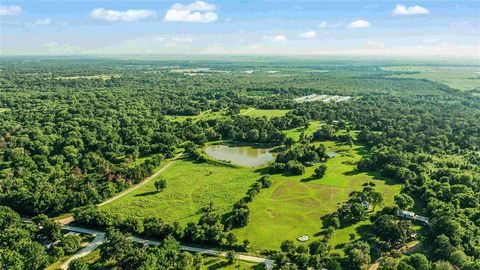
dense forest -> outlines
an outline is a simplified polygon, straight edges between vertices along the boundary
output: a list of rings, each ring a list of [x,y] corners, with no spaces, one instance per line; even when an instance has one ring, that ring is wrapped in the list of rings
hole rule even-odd
[[[367,146],[368,154],[356,165],[359,171],[374,171],[403,183],[402,195],[395,198],[399,209],[422,208],[430,220],[422,239],[426,247],[422,252],[404,256],[388,253],[394,246],[404,242],[410,233],[411,224],[398,220],[395,208],[385,207],[372,218],[374,236],[354,241],[344,247],[344,255],[329,251],[328,234],[307,246],[284,242],[281,250],[269,253],[279,269],[306,269],[310,267],[332,269],[359,269],[371,262],[372,244],[385,256],[379,269],[480,269],[480,97],[431,81],[388,77],[399,72],[381,70],[369,62],[277,60],[269,62],[199,61],[70,60],[56,59],[35,60],[10,58],[1,60],[0,69],[0,183],[0,269],[42,269],[61,252],[74,252],[79,239],[64,239],[48,218],[73,211],[78,222],[92,226],[115,227],[121,231],[163,239],[163,246],[148,251],[137,249],[116,230],[110,228],[109,242],[101,251],[105,260],[131,252],[117,261],[119,269],[192,269],[197,257],[180,253],[177,240],[240,248],[241,244],[227,244],[231,227],[245,226],[248,221],[248,203],[263,188],[268,188],[268,181],[262,178],[250,190],[246,199],[235,204],[230,219],[223,219],[212,206],[206,206],[199,221],[180,229],[178,224],[165,224],[160,220],[143,220],[141,230],[135,220],[120,224],[110,217],[105,217],[93,206],[149,176],[167,159],[184,150],[196,159],[201,155],[194,148],[211,141],[224,140],[285,146],[269,169],[272,174],[286,172],[302,174],[302,166],[319,163],[318,178],[324,173],[325,149],[308,146],[310,141],[332,140]],[[312,135],[294,142],[281,131],[309,125],[312,120],[327,123]],[[296,103],[293,98],[315,93],[354,96],[349,102],[320,102]],[[240,108],[290,109],[283,117],[250,117],[239,114]],[[332,222],[332,230],[346,222],[357,222],[350,207],[331,214],[339,220]],[[200,120],[172,121],[171,116],[195,116],[209,110],[220,113],[221,117]],[[375,201],[375,187],[366,186],[364,190],[350,196],[351,206],[368,197]],[[63,250],[50,250],[41,245],[46,239],[62,241]],[[247,74],[243,71],[252,68],[263,70],[280,70],[285,76],[268,75],[263,72]],[[34,224],[21,225],[20,216],[36,217]],[[355,131],[356,136],[342,136],[336,132],[345,129]],[[173,252],[175,256],[165,260],[163,253]],[[310,70],[330,70],[324,73],[306,72]],[[211,69],[207,71],[191,71],[199,67]],[[115,242],[129,247],[122,251]]]

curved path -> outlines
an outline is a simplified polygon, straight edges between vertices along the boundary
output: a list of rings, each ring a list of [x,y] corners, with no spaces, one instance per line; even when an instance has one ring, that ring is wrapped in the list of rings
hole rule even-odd
[[[61,228],[65,230],[79,233],[95,235],[95,239],[86,247],[70,258],[66,262],[62,264],[61,269],[68,269],[69,264],[72,260],[86,256],[88,254],[102,244],[105,239],[105,233],[101,231],[74,226],[66,225]],[[197,253],[207,254],[222,257],[227,257],[226,252],[219,251],[205,248],[189,246],[185,245],[181,245],[179,249],[186,251]],[[255,263],[262,263],[266,265],[266,269],[272,269],[274,262],[273,260],[265,258],[247,255],[237,254],[236,257],[238,260]],[[138,237],[131,237],[130,239],[135,242],[148,245],[157,246],[162,242],[150,240]]]
[[[70,263],[74,260],[84,257],[90,253],[101,245],[102,245],[105,240],[105,233],[101,232],[98,232],[93,234],[95,237],[87,246],[82,249],[72,256],[59,267],[64,270],[65,270],[69,268]]]
[[[169,167],[178,159],[182,156],[183,153],[179,153],[161,168],[153,174],[137,184],[133,185],[130,187],[109,199],[98,204],[96,205],[99,207],[103,206],[123,197],[128,194],[138,189],[157,177],[157,176],[163,172]],[[64,218],[56,220],[59,223],[63,225],[67,225],[75,221],[73,216],[69,216]]]
[[[154,179],[160,174],[173,164],[177,159],[181,157],[183,153],[179,153],[165,165],[163,167],[153,174],[137,184],[132,186],[129,188],[121,192],[115,196],[97,205],[99,207],[103,206],[112,202],[134,191],[143,186],[149,182]]]

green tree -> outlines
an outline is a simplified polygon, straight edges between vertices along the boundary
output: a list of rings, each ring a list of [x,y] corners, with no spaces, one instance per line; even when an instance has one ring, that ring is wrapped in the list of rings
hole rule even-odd
[[[167,184],[167,181],[164,179],[160,179],[156,181],[155,182],[154,184],[157,191],[157,192],[161,191],[166,188]]]

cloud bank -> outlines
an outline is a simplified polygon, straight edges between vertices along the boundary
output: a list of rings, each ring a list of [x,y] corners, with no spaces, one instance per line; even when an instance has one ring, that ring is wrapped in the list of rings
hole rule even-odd
[[[356,20],[351,22],[350,23],[347,27],[348,28],[367,28],[371,27],[371,23],[365,20],[361,19],[360,20]]]
[[[51,23],[51,19],[45,18],[47,19],[39,19],[35,21],[35,24],[38,25],[45,26],[50,24]]]
[[[21,6],[16,6],[12,5],[8,6],[4,5],[0,5],[0,15],[5,15],[10,16],[17,15],[21,14],[22,10]]]
[[[274,42],[283,42],[287,41],[287,37],[285,35],[279,34],[280,35],[272,36],[263,36],[263,40],[265,41]]]
[[[392,13],[394,15],[406,16],[411,15],[425,14],[429,14],[430,12],[429,10],[425,8],[418,5],[406,7],[407,6],[403,5],[398,4],[395,8]]]
[[[317,35],[318,34],[314,31],[309,31],[299,34],[300,39],[301,38],[308,39],[312,39],[316,37]]]
[[[201,1],[197,1],[187,5],[176,3],[165,13],[164,21],[171,22],[177,22],[200,23],[204,23],[213,22],[217,20],[218,16],[216,12],[216,5]]]
[[[109,10],[102,8],[97,8],[92,11],[90,15],[92,18],[112,22],[118,21],[122,21],[129,22],[156,16],[155,11],[151,10],[140,9],[136,10],[135,9],[131,9],[124,11],[113,10]]]

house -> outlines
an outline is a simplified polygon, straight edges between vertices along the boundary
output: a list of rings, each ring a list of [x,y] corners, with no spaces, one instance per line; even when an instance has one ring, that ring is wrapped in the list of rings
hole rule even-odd
[[[414,219],[425,223],[428,224],[429,224],[429,218],[422,216],[416,215]]]
[[[414,219],[415,217],[415,213],[413,212],[408,211],[404,210],[399,210],[397,213],[398,216],[409,219]]]
[[[398,212],[397,210],[397,216],[413,220],[416,220],[422,222],[426,224],[429,224],[429,218],[423,216],[417,215],[413,212],[403,210],[399,210]]]

